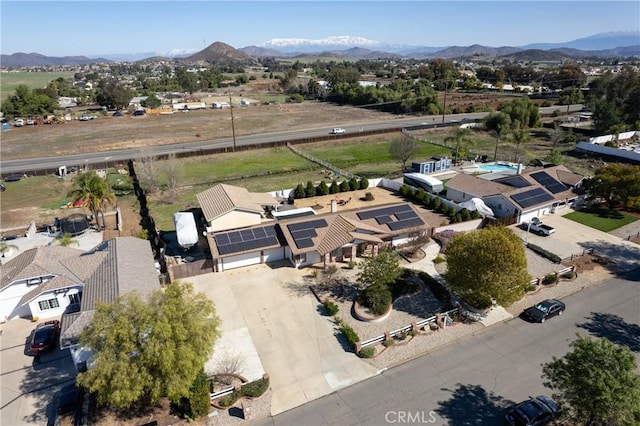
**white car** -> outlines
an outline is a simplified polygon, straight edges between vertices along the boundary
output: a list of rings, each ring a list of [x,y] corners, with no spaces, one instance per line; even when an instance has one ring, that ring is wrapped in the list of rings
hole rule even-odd
[[[343,134],[347,131],[345,129],[341,128],[333,128],[330,133],[331,134]]]

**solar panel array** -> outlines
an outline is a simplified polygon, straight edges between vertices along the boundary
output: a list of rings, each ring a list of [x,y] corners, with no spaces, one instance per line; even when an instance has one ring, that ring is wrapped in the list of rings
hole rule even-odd
[[[531,183],[521,176],[517,175],[514,176],[510,176],[494,180],[496,182],[508,185],[517,188],[521,188],[531,186]]]
[[[554,199],[555,198],[546,192],[541,188],[536,188],[522,193],[511,195],[511,198],[522,207],[526,208],[546,202]]]
[[[274,225],[271,226],[234,231],[213,235],[219,254],[224,255],[248,251],[270,246],[278,245],[279,243]]]
[[[530,176],[552,193],[555,194],[565,191],[568,189],[567,187],[555,179],[547,173],[543,171],[539,172],[533,173]]]
[[[287,226],[293,238],[296,245],[299,249],[313,247],[314,243],[311,239],[317,237],[316,229],[329,226],[324,218],[315,220],[304,222],[289,224]]]
[[[380,225],[386,224],[393,231],[419,226],[424,224],[423,220],[412,210],[410,206],[406,204],[405,204],[358,212],[357,215],[360,220],[365,220],[375,218],[376,222]]]

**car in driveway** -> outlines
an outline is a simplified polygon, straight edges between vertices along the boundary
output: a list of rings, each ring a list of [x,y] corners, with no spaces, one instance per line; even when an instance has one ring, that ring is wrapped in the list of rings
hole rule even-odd
[[[333,128],[332,130],[331,128],[330,134],[342,134],[346,133],[346,130],[343,128]]]
[[[51,320],[38,324],[33,333],[30,345],[30,352],[34,355],[39,355],[40,353],[54,349],[57,343],[60,332],[60,321],[56,320]]]
[[[528,319],[534,322],[544,323],[547,319],[557,315],[558,316],[562,315],[566,307],[564,303],[556,299],[548,299],[524,310],[523,314]]]
[[[519,403],[511,407],[507,412],[505,416],[505,424],[511,426],[539,426],[546,425],[558,418],[560,411],[558,405],[549,397],[541,395],[536,397],[531,397],[527,400]]]

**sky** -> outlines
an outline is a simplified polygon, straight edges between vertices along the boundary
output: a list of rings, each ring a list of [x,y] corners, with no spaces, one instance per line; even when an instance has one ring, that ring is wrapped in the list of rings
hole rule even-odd
[[[640,4],[639,0],[619,1],[479,1],[391,1],[308,1],[304,0],[286,1],[215,1],[211,0],[189,1],[118,0],[102,1],[87,0],[77,1],[12,1],[0,0],[1,54],[38,53],[48,56],[93,56],[101,54],[196,52],[219,40],[237,48],[253,45],[259,46],[273,38],[295,38],[318,39],[334,36],[362,37],[388,44],[440,47],[479,44],[490,46],[520,46],[531,43],[548,43],[565,42],[603,32],[640,30]]]

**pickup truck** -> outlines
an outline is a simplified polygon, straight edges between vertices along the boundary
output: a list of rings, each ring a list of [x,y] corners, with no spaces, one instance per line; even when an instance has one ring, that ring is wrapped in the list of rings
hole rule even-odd
[[[522,229],[527,230],[541,236],[548,236],[556,232],[553,227],[544,224],[537,218],[533,218],[531,222],[525,222],[521,223]]]

